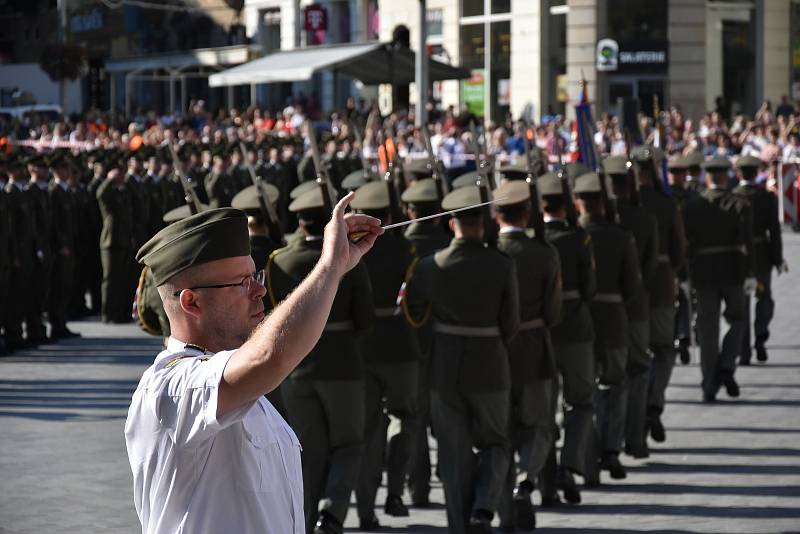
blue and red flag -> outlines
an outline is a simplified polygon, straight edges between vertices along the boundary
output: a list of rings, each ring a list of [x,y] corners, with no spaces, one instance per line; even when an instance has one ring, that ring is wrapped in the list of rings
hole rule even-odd
[[[588,99],[587,88],[587,83],[583,78],[580,82],[580,94],[578,104],[575,105],[576,117],[576,125],[578,156],[578,160],[592,170],[598,170],[598,161],[593,138],[593,120],[591,112],[591,106]]]

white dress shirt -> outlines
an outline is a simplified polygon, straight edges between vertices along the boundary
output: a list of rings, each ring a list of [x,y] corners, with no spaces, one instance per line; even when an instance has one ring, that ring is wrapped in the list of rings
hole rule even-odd
[[[305,530],[300,444],[295,434],[265,397],[216,418],[219,387],[225,367],[234,350],[211,354],[173,338],[169,338],[167,348],[158,355],[153,365],[145,371],[133,396],[125,427],[125,439],[134,482],[134,503],[144,534],[204,533],[213,534],[224,532],[271,534],[303,534]]]

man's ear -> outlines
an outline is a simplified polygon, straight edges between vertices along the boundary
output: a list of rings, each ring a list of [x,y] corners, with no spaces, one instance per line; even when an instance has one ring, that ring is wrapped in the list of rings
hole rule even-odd
[[[456,219],[453,217],[451,217],[448,222],[448,225],[451,231],[451,232],[455,233],[456,225]]]
[[[199,317],[201,313],[201,308],[198,300],[199,294],[190,289],[186,289],[180,292],[179,298],[180,306],[183,312],[195,318]]]

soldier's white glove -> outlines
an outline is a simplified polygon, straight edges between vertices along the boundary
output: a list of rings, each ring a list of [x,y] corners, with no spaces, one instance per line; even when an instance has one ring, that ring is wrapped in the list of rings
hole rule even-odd
[[[744,282],[744,292],[749,295],[755,294],[757,286],[757,281],[755,277],[747,277]]]

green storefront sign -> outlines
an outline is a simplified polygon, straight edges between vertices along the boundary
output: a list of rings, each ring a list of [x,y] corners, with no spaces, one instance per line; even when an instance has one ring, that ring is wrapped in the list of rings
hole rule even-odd
[[[484,116],[485,104],[485,82],[484,69],[472,69],[470,78],[461,82],[461,96],[462,102],[468,106],[470,112],[480,116]]]

